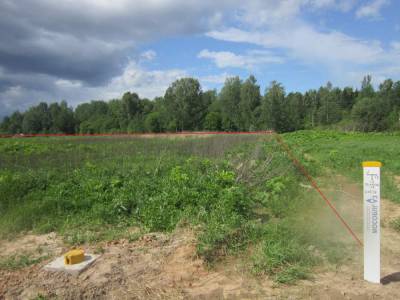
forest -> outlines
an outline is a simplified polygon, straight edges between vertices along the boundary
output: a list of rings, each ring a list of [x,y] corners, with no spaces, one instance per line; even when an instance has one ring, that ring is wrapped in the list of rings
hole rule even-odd
[[[331,128],[349,131],[383,131],[400,129],[400,81],[385,80],[375,90],[371,82],[371,76],[367,75],[363,78],[360,90],[349,87],[340,88],[332,86],[330,82],[316,90],[312,89],[303,93],[297,92],[286,93],[285,89],[281,83],[272,81],[263,95],[255,77],[251,76],[245,80],[235,77],[227,78],[220,92],[213,90],[203,91],[199,81],[193,78],[182,78],[172,83],[166,91],[164,96],[152,100],[141,98],[135,92],[126,92],[121,99],[113,99],[109,101],[96,101],[80,104],[75,108],[69,107],[66,101],[50,103],[43,102],[23,112],[17,111],[3,119],[0,125],[0,132],[9,134],[30,133],[86,133],[122,133],[200,131],[247,131],[273,129],[279,132],[289,132],[304,129]]]

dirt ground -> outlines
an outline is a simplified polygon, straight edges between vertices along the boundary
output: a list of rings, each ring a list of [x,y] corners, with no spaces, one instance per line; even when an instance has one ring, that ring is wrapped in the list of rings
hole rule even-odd
[[[1,241],[0,252],[3,257],[17,253],[40,253],[49,257],[38,264],[15,271],[0,270],[0,299],[34,299],[39,296],[61,299],[400,299],[400,234],[389,226],[390,221],[400,216],[400,205],[382,199],[382,285],[368,283],[363,280],[362,259],[362,248],[352,261],[340,267],[324,266],[314,270],[313,279],[299,282],[290,286],[274,284],[270,279],[251,276],[237,260],[229,259],[210,269],[195,254],[195,239],[191,230],[179,228],[171,235],[159,234],[149,234],[134,242],[123,240],[115,241],[85,248],[87,252],[102,251],[100,258],[88,269],[76,277],[60,273],[52,273],[42,270],[43,266],[56,256],[66,252],[61,239],[54,234],[42,235],[27,235],[12,241]],[[342,201],[338,202],[339,209],[359,213],[362,208],[360,187],[340,179],[336,187],[341,190]]]

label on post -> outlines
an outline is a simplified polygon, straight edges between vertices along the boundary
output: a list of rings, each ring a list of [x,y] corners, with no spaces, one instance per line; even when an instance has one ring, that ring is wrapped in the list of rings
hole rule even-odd
[[[374,283],[380,283],[380,172],[381,162],[364,162],[363,164],[364,178],[363,180],[364,200],[363,208],[364,206],[364,280]]]

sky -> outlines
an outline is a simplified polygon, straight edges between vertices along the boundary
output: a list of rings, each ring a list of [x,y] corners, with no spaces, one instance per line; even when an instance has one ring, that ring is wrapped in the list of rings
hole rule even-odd
[[[72,106],[92,100],[107,100],[121,97],[125,91],[137,92],[140,97],[152,98],[163,95],[166,89],[174,80],[188,76],[198,78],[203,89],[220,89],[227,77],[240,76],[243,80],[251,74],[255,75],[263,92],[273,80],[281,81],[287,92],[315,89],[329,81],[335,86],[348,86],[359,87],[364,74],[371,74],[375,86],[386,79],[400,80],[400,1],[389,0],[213,0],[57,0],[0,0],[0,117],[17,110],[22,111],[42,101],[51,102],[65,100]]]

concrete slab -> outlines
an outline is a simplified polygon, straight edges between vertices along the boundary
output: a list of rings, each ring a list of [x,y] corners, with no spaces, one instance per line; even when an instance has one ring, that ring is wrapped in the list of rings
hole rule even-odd
[[[77,264],[71,265],[65,265],[64,262],[64,256],[61,256],[57,258],[48,264],[43,267],[44,270],[56,272],[64,272],[73,275],[77,276],[78,275],[89,267],[99,256],[100,255],[89,254],[85,254],[85,258],[83,262]]]

